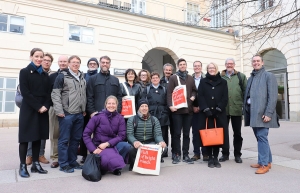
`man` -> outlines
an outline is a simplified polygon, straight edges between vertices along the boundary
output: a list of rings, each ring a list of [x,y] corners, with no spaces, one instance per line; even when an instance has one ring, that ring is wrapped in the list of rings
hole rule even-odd
[[[233,132],[233,141],[235,161],[237,163],[242,163],[241,155],[242,155],[241,151],[243,139],[241,135],[242,115],[243,98],[246,90],[247,80],[246,76],[242,73],[235,70],[235,60],[232,58],[228,58],[225,62],[226,69],[221,72],[221,77],[227,81],[228,89],[228,103],[226,109],[227,118],[228,126],[229,128],[229,123],[231,119],[231,123]],[[222,162],[229,160],[229,148],[222,148],[222,155],[219,161]]]
[[[276,106],[278,94],[278,86],[276,78],[272,73],[266,71],[263,65],[263,60],[260,55],[256,55],[252,57],[252,64],[253,70],[247,84],[244,100],[244,110],[245,126],[252,126],[258,145],[258,163],[250,165],[253,168],[258,168],[255,174],[265,174],[271,168],[272,156],[268,140],[268,136],[269,128],[277,128],[280,126],[278,121],[278,117],[276,113]]]
[[[86,82],[83,76],[83,73],[79,71],[81,61],[79,57],[73,54],[68,60],[69,70],[63,71],[56,78],[51,96],[55,113],[58,117],[59,125],[58,154],[58,160],[60,167],[60,171],[68,173],[74,172],[74,169],[82,169],[82,167],[77,161],[77,152],[80,141],[82,136],[84,120],[86,104]]]
[[[165,86],[163,87],[168,88],[168,85],[170,77],[173,75],[173,65],[169,63],[165,63],[167,64],[164,64],[163,69],[164,76],[160,79],[160,85]],[[168,110],[169,116],[169,122],[170,122],[169,126],[171,138],[172,139],[173,133],[174,133],[174,129],[173,124],[172,115],[170,110]],[[165,141],[168,146],[169,144],[169,140],[167,135],[167,137]],[[171,141],[171,149],[173,149],[173,144],[172,140]],[[164,154],[163,157],[168,157],[168,154]],[[166,134],[168,135],[168,133]]]
[[[49,74],[53,73],[50,68],[52,64],[53,60],[53,56],[49,53],[45,53],[42,63],[42,66],[43,70]],[[46,164],[49,164],[49,161],[45,158],[44,153],[45,155],[45,150],[46,140],[41,140],[41,143],[39,157],[39,162]],[[26,162],[27,165],[31,165],[32,161],[32,143],[30,142],[29,141],[28,146]]]
[[[110,75],[110,73],[109,69],[111,65],[111,59],[107,56],[102,56],[100,59],[100,71],[98,74],[91,77],[90,78],[87,85],[87,113],[92,117],[97,113],[103,110],[104,108],[104,103],[107,97],[111,95],[117,97],[118,101],[118,112],[121,112],[122,104],[122,92],[119,83],[119,79],[114,76]]]
[[[191,159],[191,160],[196,161],[200,159],[201,159],[200,143],[199,125],[198,121],[199,123],[200,110],[198,102],[198,98],[197,96],[193,103],[193,109],[192,128],[193,138],[192,142],[194,147],[194,155]],[[192,75],[195,81],[195,85],[198,90],[198,86],[199,87],[201,79],[205,77],[203,73],[202,72],[202,63],[199,61],[195,61],[193,64],[194,74]],[[202,149],[203,161],[208,161],[209,159],[208,154],[207,156],[206,148],[204,147],[201,148]]]
[[[50,147],[50,158],[52,161],[51,168],[56,168],[59,166],[58,159],[58,146],[59,130],[59,126],[58,119],[54,111],[54,108],[51,106],[49,110],[49,134],[51,146]],[[59,68],[58,71],[50,75],[50,79],[52,87],[53,88],[55,80],[59,73],[60,73],[63,71],[68,69],[68,56],[65,56],[63,55],[58,58],[58,64]]]
[[[98,73],[99,63],[96,58],[90,58],[88,61],[87,65],[88,69],[87,73],[84,74],[84,77],[87,83],[88,83],[90,77]],[[79,162],[83,164],[84,163],[87,156],[87,149],[85,144],[83,140],[83,138],[81,138],[80,145],[80,154],[82,157],[81,161]],[[90,117],[91,116],[87,115],[84,118],[84,129],[85,127],[89,121]]]
[[[166,144],[163,140],[160,124],[157,118],[153,116],[150,115],[149,110],[149,105],[147,100],[145,99],[140,99],[138,102],[138,111],[137,115],[133,116],[128,119],[127,126],[127,137],[128,141],[132,146],[133,144],[133,148],[130,149],[129,154],[129,170],[130,172],[133,168],[138,148],[144,144],[158,144],[162,146],[162,148],[166,148]]]

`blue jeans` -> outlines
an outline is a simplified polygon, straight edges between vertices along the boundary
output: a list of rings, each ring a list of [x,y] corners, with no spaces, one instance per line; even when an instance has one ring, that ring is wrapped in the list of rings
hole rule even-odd
[[[266,166],[270,163],[272,162],[272,156],[268,140],[268,136],[269,128],[259,127],[253,127],[253,131],[257,140],[258,144],[258,164]]]
[[[44,156],[45,152],[45,150],[46,140],[41,140],[41,144],[39,154],[39,156]],[[28,142],[27,156],[33,157],[32,156],[32,142]]]
[[[64,118],[58,117],[59,124],[59,128],[58,149],[58,160],[60,167],[63,167],[69,165],[74,166],[78,163],[76,162],[77,158],[77,152],[80,141],[82,134],[84,122],[84,118],[82,113],[77,113],[79,114],[74,114],[66,115]]]
[[[125,161],[125,159],[128,154],[128,153],[132,146],[128,143],[126,142],[119,142],[116,146],[117,149],[119,153],[123,158]]]

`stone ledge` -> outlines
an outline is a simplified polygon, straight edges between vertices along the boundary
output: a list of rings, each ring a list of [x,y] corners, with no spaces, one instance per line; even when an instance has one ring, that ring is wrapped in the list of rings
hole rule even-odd
[[[19,121],[18,119],[7,119],[9,120],[0,119],[0,127],[18,127]]]

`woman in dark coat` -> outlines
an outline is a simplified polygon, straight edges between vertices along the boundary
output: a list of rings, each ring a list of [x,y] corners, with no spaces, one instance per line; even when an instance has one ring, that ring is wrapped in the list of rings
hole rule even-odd
[[[143,92],[143,98],[147,98],[149,105],[149,113],[153,116],[154,116],[159,120],[161,127],[163,139],[168,146],[168,125],[170,124],[169,119],[169,109],[167,105],[167,95],[166,88],[161,85],[160,84],[160,77],[158,73],[156,72],[152,72],[150,78],[151,76],[151,82],[152,84],[146,87]]]
[[[206,78],[202,79],[198,89],[198,98],[199,106],[201,110],[200,112],[201,116],[199,118],[199,129],[201,130],[206,128],[206,120],[208,117],[208,128],[214,128],[214,119],[216,119],[216,124],[217,128],[222,127],[224,132],[224,142],[223,146],[207,146],[207,151],[209,158],[208,167],[216,167],[220,169],[221,165],[218,160],[218,156],[220,147],[229,148],[228,126],[226,112],[226,108],[228,100],[228,91],[227,84],[226,80],[222,79],[218,71],[218,67],[215,63],[210,63],[207,67],[207,71]],[[199,145],[203,146],[201,139],[200,140],[201,144]]]
[[[150,79],[150,74],[148,70],[142,69],[138,74],[138,83],[141,85],[142,89],[142,93],[146,87],[150,85],[151,82],[150,81],[151,77]]]
[[[131,147],[131,145],[124,141],[126,134],[126,127],[124,119],[122,115],[117,112],[118,102],[117,98],[113,96],[109,96],[105,101],[105,105],[106,109],[98,113],[91,118],[84,131],[83,138],[88,150],[92,153],[101,155],[101,165],[100,167],[103,172],[109,171],[114,173],[116,175],[121,175],[121,169],[126,166],[124,160],[128,161],[128,153]],[[93,133],[93,139],[91,137]]]
[[[35,48],[31,50],[30,55],[31,63],[27,67],[22,69],[20,72],[19,78],[20,88],[23,98],[19,116],[19,150],[20,164],[19,175],[22,177],[28,177],[30,176],[27,170],[26,160],[26,156],[27,152],[28,142],[32,142],[32,154],[33,164],[31,168],[31,173],[40,173],[45,174],[48,172],[42,168],[39,162],[39,155],[41,140],[45,140],[49,138],[49,125],[48,110],[51,104],[51,86],[49,77],[47,73],[43,71],[41,64],[44,56],[44,52],[40,48]]]

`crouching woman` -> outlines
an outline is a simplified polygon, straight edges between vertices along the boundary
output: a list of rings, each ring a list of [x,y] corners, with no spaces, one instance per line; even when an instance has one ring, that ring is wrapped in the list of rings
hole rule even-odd
[[[118,106],[118,102],[117,98],[113,96],[109,96],[105,101],[105,105],[106,109],[100,112],[93,116],[87,125],[84,131],[83,135],[83,139],[86,145],[89,152],[100,155],[101,159],[101,163],[100,167],[103,172],[109,171],[116,175],[121,175],[121,169],[126,166],[125,162],[128,158],[128,152],[132,146],[124,141],[126,134],[126,127],[125,122],[123,116],[116,111]],[[93,138],[90,137],[93,133]]]

